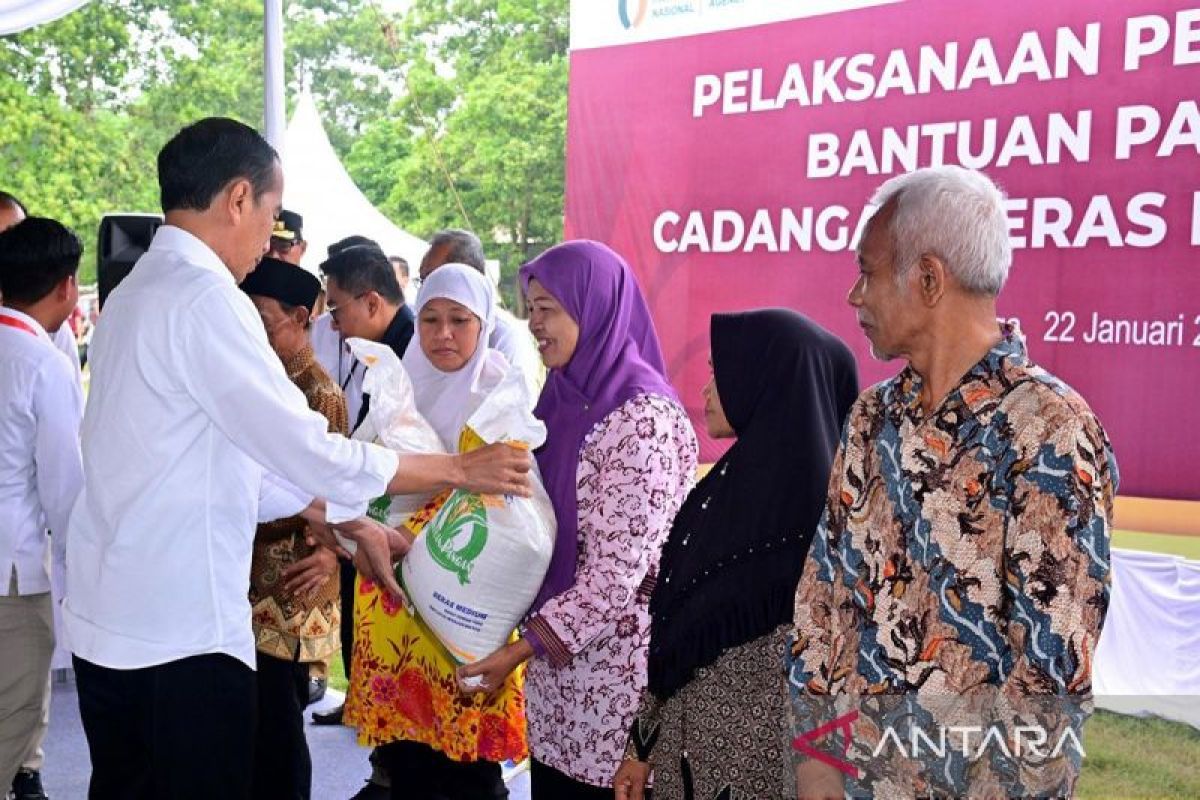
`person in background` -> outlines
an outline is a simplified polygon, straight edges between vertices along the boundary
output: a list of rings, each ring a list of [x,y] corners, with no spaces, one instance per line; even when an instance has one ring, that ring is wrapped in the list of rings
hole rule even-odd
[[[859,274],[848,297],[876,358],[909,362],[897,376],[865,391],[852,407],[833,466],[823,514],[798,586],[789,659],[794,732],[817,750],[796,753],[796,779],[799,796],[1072,796],[1082,753],[1070,745],[1044,758],[993,748],[971,761],[945,751],[908,759],[902,748],[877,751],[886,725],[905,742],[919,730],[934,737],[948,725],[1000,730],[1002,741],[1020,740],[1022,726],[1036,720],[1045,741],[1058,743],[1069,728],[1079,740],[1091,699],[1091,669],[1110,594],[1109,541],[1118,474],[1107,435],[1081,396],[1031,361],[1016,326],[997,322],[996,302],[1012,260],[1003,193],[984,174],[954,166],[922,169],[891,179],[877,191],[858,251]],[[858,718],[842,733],[812,741],[813,731],[852,709]],[[815,756],[828,754],[858,770],[853,778]]]
[[[24,219],[28,216],[25,206],[16,196],[6,191],[0,190],[0,232],[6,230]]]
[[[782,798],[793,794],[787,693],[779,678],[797,581],[822,509],[829,472],[845,415],[858,393],[855,358],[842,340],[796,312],[781,308],[712,316],[710,337],[712,378],[703,390],[706,428],[713,439],[737,439],[689,495],[673,522],[650,603],[651,627],[647,688],[630,732],[626,756],[613,781],[618,800],[642,800],[653,771],[654,790],[659,798],[700,797]]]
[[[50,664],[55,639],[48,552],[53,547],[55,566],[62,565],[70,511],[82,484],[79,429],[83,406],[82,390],[69,360],[54,345],[49,334],[63,327],[78,298],[76,274],[83,247],[78,238],[61,224],[51,219],[28,217],[0,232],[0,288],[6,304],[0,308],[0,580],[0,756],[0,787],[21,800],[43,800],[46,796],[41,781],[42,744],[48,721]]]
[[[358,337],[388,345],[399,358],[403,358],[414,332],[414,314],[404,302],[392,267],[383,251],[373,244],[353,244],[334,252],[321,266],[321,273],[325,276],[329,315],[334,331],[344,339]],[[342,651],[348,679],[353,641],[354,567],[346,560],[342,561]],[[341,724],[342,710],[341,706],[321,714],[314,714],[314,721],[320,724]],[[352,431],[365,420],[369,407],[369,396],[362,395],[357,417],[351,420]],[[362,370],[363,366],[355,365],[352,370]]]
[[[258,525],[251,564],[249,597],[255,638],[258,706],[253,795],[257,798],[309,798],[311,787],[311,761],[304,731],[303,710],[309,701],[310,664],[323,663],[338,651],[340,610],[337,557],[329,548],[313,544],[308,524],[301,516]],[[308,340],[309,320],[321,285],[316,276],[289,263],[266,256],[241,284],[261,316],[270,346],[282,362],[289,378],[303,393],[310,408],[327,418],[329,432],[348,435],[348,421],[343,394],[316,360]]]
[[[456,664],[426,624],[364,581],[356,593],[356,629],[353,677],[348,694],[346,719],[358,729],[360,742],[377,746],[376,752],[391,780],[391,797],[397,800],[479,800],[508,797],[499,762],[524,760],[527,754],[521,672],[512,673],[488,695],[465,696],[457,690]],[[412,382],[416,408],[430,423],[447,451],[457,451],[462,426],[512,369],[501,353],[486,346],[495,318],[494,288],[487,278],[466,265],[446,265],[422,284],[417,300],[417,335],[402,361]]]
[[[661,351],[649,311],[631,269],[617,253],[596,242],[572,241],[553,247],[520,269],[530,311],[530,328],[550,372],[534,413],[547,424],[548,438],[536,455],[559,525],[550,566],[519,640],[460,672],[463,679],[482,679],[477,691],[493,691],[515,667],[527,661],[526,704],[534,799],[613,798],[612,780],[622,759],[630,726],[646,679],[647,644],[650,621],[647,605],[655,584],[661,548],[696,472],[697,444],[691,424],[666,377]]]
[[[496,326],[488,345],[500,351],[510,363],[520,368],[530,389],[531,396],[536,396],[541,387],[541,381],[544,371],[534,342],[529,333],[528,327],[501,306],[497,295],[498,306]],[[486,276],[486,264],[481,242],[476,235],[468,231],[457,229],[447,229],[435,233],[420,266],[419,277],[423,281],[439,267],[446,263],[459,263],[468,265]]]
[[[474,485],[478,491],[528,493],[528,457],[509,447],[462,455],[397,456],[393,451],[328,433],[328,419],[311,410],[269,346],[259,314],[237,286],[264,256],[283,193],[283,173],[276,153],[256,131],[234,120],[210,117],[183,128],[158,153],[158,177],[165,222],[131,272],[110,295],[91,350],[92,382],[82,430],[85,483],[71,515],[67,539],[67,589],[62,618],[73,652],[80,710],[91,758],[90,798],[246,798],[251,795],[256,698],[255,647],[247,590],[255,523],[301,514],[310,522],[329,523],[356,545],[359,566],[396,593],[388,528],[364,517],[369,501],[385,494]]]
[[[346,398],[348,415],[352,423],[358,419],[363,397],[362,382],[365,366],[357,362],[345,342],[345,338],[335,326],[332,315],[327,310],[315,318],[310,331],[310,340],[318,360],[328,373],[338,384]],[[327,249],[327,259],[346,249],[359,245],[367,245],[380,249],[374,241],[364,236],[352,235],[332,244]]]
[[[407,298],[410,285],[410,268],[407,260],[402,257],[395,255],[388,256],[390,262],[393,266],[399,286],[403,295]]]
[[[77,381],[82,385],[82,367],[79,349],[76,338],[70,326],[61,326],[55,331],[51,332],[52,339],[56,347],[65,354],[71,363]],[[0,191],[0,232],[27,218],[27,210],[23,203],[13,195],[5,191]],[[36,762],[40,764],[42,751],[39,744]],[[49,720],[49,708],[47,705],[46,716],[46,725]],[[0,305],[4,302],[0,293]],[[32,765],[29,770],[37,771]]]
[[[390,262],[377,246],[361,243],[336,252],[321,265],[321,273],[326,277],[329,315],[334,329],[343,339],[359,337],[388,345],[399,358],[403,356],[414,333],[414,315],[410,307],[405,303]],[[360,425],[369,410],[369,396],[365,395],[357,416],[352,422],[352,429]]]
[[[301,215],[293,211],[285,209],[280,211],[272,230],[269,245],[268,256],[299,267],[307,250],[307,242],[303,237],[303,219]]]
[[[284,209],[280,213],[273,229],[269,245],[268,255],[293,265],[300,267],[309,243],[303,238],[303,217],[296,212]],[[324,287],[322,286],[315,304],[313,318],[315,319],[323,315],[326,301]],[[322,679],[319,694],[323,695],[325,683]],[[310,691],[315,691],[315,687],[311,687]]]
[[[12,792],[15,800],[40,800],[45,797],[40,776],[44,760],[43,742],[47,733],[50,719],[50,691],[46,692],[41,723],[34,737],[34,744],[30,755],[22,765],[12,786]],[[82,388],[82,362],[80,349],[69,325],[60,325],[57,330],[49,332],[54,346],[65,355],[69,362],[76,382]],[[7,192],[0,190],[0,233],[27,218],[26,208],[17,197]],[[62,564],[60,559],[52,565],[52,589],[57,599],[61,599]],[[56,630],[60,626],[57,604],[55,606]],[[55,552],[56,560],[63,552],[58,548]],[[0,290],[0,305],[3,305],[3,294]]]

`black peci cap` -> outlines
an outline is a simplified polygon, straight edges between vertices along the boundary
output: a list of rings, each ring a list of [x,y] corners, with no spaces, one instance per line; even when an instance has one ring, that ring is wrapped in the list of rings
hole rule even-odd
[[[240,288],[249,295],[265,296],[293,306],[304,306],[312,313],[321,287],[321,282],[316,276],[301,267],[270,257],[264,257],[255,269],[242,281]]]

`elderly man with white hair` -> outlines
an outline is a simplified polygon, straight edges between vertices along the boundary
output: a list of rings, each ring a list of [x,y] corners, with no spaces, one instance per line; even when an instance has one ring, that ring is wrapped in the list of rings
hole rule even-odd
[[[1080,727],[1090,710],[1091,665],[1110,595],[1109,542],[1118,471],[1105,432],[1083,398],[1031,361],[1017,327],[997,322],[996,300],[1012,263],[1001,191],[983,174],[948,165],[895,177],[880,187],[858,251],[859,273],[848,298],[877,358],[908,361],[898,376],[864,391],[850,412],[830,477],[826,507],[797,590],[794,629],[788,659],[795,739],[797,785],[799,797],[1022,796],[1071,795],[1082,756]]]

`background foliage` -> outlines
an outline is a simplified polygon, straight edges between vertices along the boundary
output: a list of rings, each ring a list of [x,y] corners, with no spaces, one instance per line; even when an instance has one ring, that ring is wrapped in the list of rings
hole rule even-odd
[[[379,5],[349,0],[293,0],[285,3],[286,70],[289,100],[307,86],[314,93],[333,144],[362,191],[398,225],[424,238],[442,226],[469,227],[477,232],[507,273],[561,236],[566,105],[568,0],[415,0]],[[162,144],[184,124],[204,116],[223,114],[262,127],[262,4],[260,0],[96,0],[55,23],[0,40],[0,187],[19,196],[34,213],[58,218],[76,230],[89,246],[80,276],[86,282],[95,281],[94,243],[99,218],[108,211],[158,211],[154,158]]]

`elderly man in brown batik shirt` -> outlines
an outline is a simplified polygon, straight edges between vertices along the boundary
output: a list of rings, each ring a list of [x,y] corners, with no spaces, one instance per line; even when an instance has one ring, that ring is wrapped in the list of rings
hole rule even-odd
[[[1091,669],[1110,594],[1109,542],[1119,474],[1106,432],[1083,398],[1032,360],[1016,324],[997,322],[996,302],[1012,260],[1002,194],[986,175],[947,165],[895,177],[880,188],[858,250],[860,272],[848,298],[876,358],[908,361],[899,375],[864,392],[850,411],[828,487],[827,502],[797,590],[789,676],[795,724],[799,797],[1040,797],[1073,795],[1082,760],[1082,726],[1092,708]]]
[[[309,699],[309,664],[325,661],[339,650],[339,584],[334,553],[311,542],[306,522],[300,516],[259,525],[254,540],[250,593],[253,625],[257,647],[258,719],[254,776],[254,796],[309,797],[311,779],[311,762],[303,728],[303,710]],[[268,257],[240,284],[260,313],[271,347],[280,358],[289,377],[304,394],[310,407],[329,419],[329,431],[345,435],[348,431],[347,409],[342,392],[317,361],[308,339],[309,321],[321,286],[316,276],[295,265]]]

